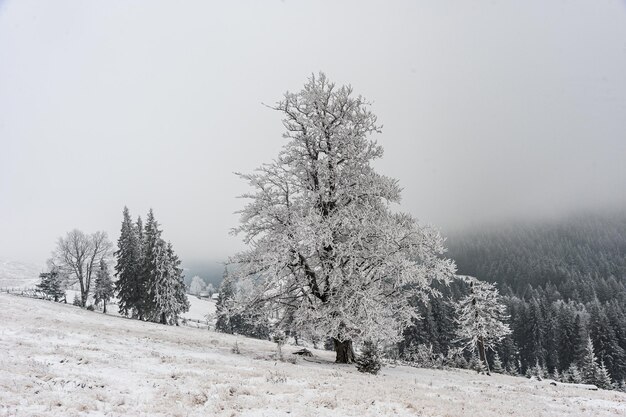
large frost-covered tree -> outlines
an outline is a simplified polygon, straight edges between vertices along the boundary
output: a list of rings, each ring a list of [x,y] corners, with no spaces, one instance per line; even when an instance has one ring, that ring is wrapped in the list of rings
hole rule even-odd
[[[469,283],[470,293],[460,301],[457,307],[458,320],[459,326],[458,335],[472,351],[478,350],[480,360],[486,367],[489,374],[489,368],[486,358],[485,349],[491,349],[507,335],[511,333],[508,325],[504,323],[506,316],[506,306],[500,302],[498,292],[494,285],[484,282],[472,277],[462,277]]]
[[[117,260],[115,267],[117,280],[116,285],[116,291],[119,301],[119,310],[121,314],[141,319],[144,317],[144,301],[146,289],[141,276],[141,264],[142,260],[140,236],[143,236],[141,220],[138,220],[137,227],[133,223],[128,208],[124,206],[122,224],[120,236],[118,240],[118,249],[115,253]]]
[[[66,273],[70,279],[74,279],[79,283],[80,295],[79,303],[82,307],[86,306],[87,298],[90,292],[93,273],[101,260],[109,256],[112,246],[105,232],[96,232],[92,234],[86,234],[80,230],[74,229],[65,236],[58,239],[56,248],[50,263],[60,268]]]
[[[258,313],[262,311],[268,316],[278,317],[277,326],[281,326],[281,317],[289,310],[291,324],[320,337],[332,337],[339,362],[354,362],[353,341],[370,340],[395,341],[417,313],[408,301],[417,295],[423,296],[430,291],[431,280],[446,280],[454,271],[453,263],[440,257],[444,251],[442,238],[436,230],[416,223],[411,215],[391,210],[391,203],[399,203],[401,190],[397,181],[375,172],[371,162],[383,156],[383,149],[370,137],[381,130],[367,102],[360,96],[355,96],[350,86],[337,86],[321,74],[311,77],[300,92],[287,94],[274,108],[282,114],[288,142],[273,162],[263,165],[252,174],[242,176],[254,190],[245,195],[250,201],[241,212],[241,224],[233,232],[242,235],[249,248],[233,258],[238,279],[249,280],[253,291],[241,292],[239,303]]]

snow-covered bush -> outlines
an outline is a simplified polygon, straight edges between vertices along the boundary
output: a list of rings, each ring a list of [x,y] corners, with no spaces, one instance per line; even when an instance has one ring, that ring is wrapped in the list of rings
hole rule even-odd
[[[381,370],[382,364],[378,344],[375,342],[369,340],[364,342],[362,347],[361,354],[357,357],[356,362],[356,366],[359,371],[365,373],[376,374]]]

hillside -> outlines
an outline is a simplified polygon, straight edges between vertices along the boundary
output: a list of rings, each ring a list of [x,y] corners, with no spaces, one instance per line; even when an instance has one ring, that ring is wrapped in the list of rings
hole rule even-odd
[[[610,391],[589,391],[579,388],[499,375],[489,377],[466,371],[443,371],[402,367],[385,367],[379,376],[359,374],[352,365],[336,365],[330,352],[314,351],[315,356],[310,362],[299,358],[295,364],[274,360],[275,347],[273,343],[183,327],[171,327],[100,314],[61,304],[0,294],[0,350],[5,353],[0,357],[0,416],[76,416],[80,415],[187,416],[375,416],[388,415],[411,416],[513,415],[524,416],[613,416],[626,414],[626,394]],[[288,346],[283,349],[289,359],[295,347]],[[236,341],[240,349],[240,355],[231,351]]]
[[[39,281],[39,275],[42,271],[42,268],[36,265],[28,263],[15,261],[11,261],[4,259],[0,259],[0,288],[30,288],[35,286]]]
[[[590,336],[598,362],[606,365],[610,376],[615,383],[623,385],[622,381],[626,379],[626,212],[578,215],[553,221],[511,224],[474,230],[450,236],[448,241],[450,257],[456,261],[460,273],[476,276],[480,279],[497,283],[504,297],[513,334],[498,347],[499,354],[506,363],[514,363],[522,374],[537,363],[550,373],[567,371],[571,364],[581,363],[581,354]]]
[[[572,291],[581,281],[594,282],[592,286],[601,285],[599,281],[614,280],[626,286],[626,212],[614,212],[609,214],[590,214],[573,216],[554,221],[518,223],[480,228],[450,234],[447,241],[450,256],[457,264],[459,273],[508,286],[516,293],[522,293],[528,286],[545,287],[549,285],[555,287],[567,298],[579,298],[582,302],[585,295]]]

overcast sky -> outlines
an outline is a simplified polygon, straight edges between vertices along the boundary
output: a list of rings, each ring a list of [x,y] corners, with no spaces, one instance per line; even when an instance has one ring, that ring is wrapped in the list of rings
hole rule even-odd
[[[232,172],[247,172],[275,157],[283,143],[281,115],[261,103],[275,104],[286,90],[298,91],[312,72],[324,71],[335,83],[352,85],[355,92],[368,98],[384,129],[377,137],[386,154],[377,166],[381,172],[398,179],[404,188],[402,209],[445,230],[469,224],[520,217],[557,216],[577,210],[626,205],[626,2],[614,0],[462,1],[262,1],[0,1],[0,258],[43,263],[59,236],[76,227],[87,232],[106,230],[113,241],[118,237],[123,205],[142,217],[151,206],[183,261],[221,260],[241,248],[240,239],[227,234],[239,221],[234,212],[245,203],[236,197],[247,188]]]

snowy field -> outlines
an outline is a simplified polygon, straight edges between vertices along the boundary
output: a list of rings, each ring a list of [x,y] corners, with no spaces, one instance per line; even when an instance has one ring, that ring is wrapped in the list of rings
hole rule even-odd
[[[5,288],[33,288],[40,280],[38,275],[46,269],[44,267],[29,263],[0,259],[0,289]]]
[[[441,371],[403,367],[385,368],[379,376],[359,374],[353,366],[332,364],[333,352],[316,351],[310,362],[298,357],[296,364],[274,360],[275,344],[186,327],[171,327],[105,315],[51,302],[0,294],[0,406],[0,416],[387,416],[626,416],[626,394],[612,391],[593,391],[504,376],[483,376],[467,371]],[[291,358],[294,347],[284,347],[286,358]],[[236,341],[241,354],[231,352]]]
[[[188,312],[184,313],[181,317],[189,320],[200,321],[206,323],[208,315],[210,325],[214,325],[215,319],[215,313],[216,305],[214,301],[199,298],[193,295],[187,294],[188,299],[190,304],[190,308]],[[107,306],[107,314],[119,316],[117,301],[114,298]],[[81,293],[77,290],[73,290],[69,289],[65,291],[68,303],[71,303],[75,297],[79,297]],[[88,304],[93,303],[93,295],[90,294],[88,298]],[[189,326],[194,326],[197,324],[192,323],[188,323]],[[101,305],[96,308],[101,308]]]

